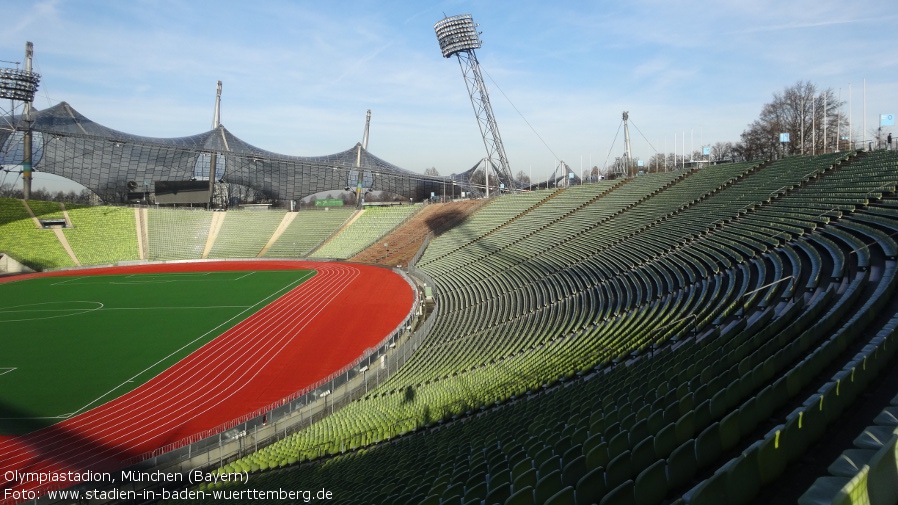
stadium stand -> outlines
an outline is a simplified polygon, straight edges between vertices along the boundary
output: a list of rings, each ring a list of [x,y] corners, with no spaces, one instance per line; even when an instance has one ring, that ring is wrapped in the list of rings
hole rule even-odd
[[[898,250],[898,153],[880,151],[837,153],[764,162],[735,163],[493,198],[459,225],[431,241],[416,266],[437,283],[437,311],[433,329],[402,367],[359,399],[275,443],[222,465],[220,472],[253,471],[252,489],[339,489],[341,503],[577,504],[748,503],[788,478],[791,465],[806,457],[893,363],[898,306],[894,299]],[[895,405],[883,411],[801,499],[799,503],[894,503],[897,493]],[[206,243],[212,213],[150,209],[150,251],[153,258],[199,258]],[[419,208],[368,209],[313,254],[346,259],[383,236]],[[240,217],[226,234],[230,212],[213,249],[254,256],[272,233],[266,230],[243,248]],[[292,257],[307,226],[297,217],[266,254]],[[19,219],[23,210],[0,199],[0,227]],[[350,211],[331,211],[311,213],[343,226]]]
[[[349,259],[352,261],[392,266],[401,265],[408,265],[428,239],[435,235],[442,235],[463,222],[489,200],[483,199],[478,200],[463,200],[437,205],[428,205],[414,215],[403,224],[394,228],[392,232],[378,240],[378,244],[387,243],[388,247],[380,247],[372,246]]]
[[[310,257],[344,259],[350,258],[373,243],[421,209],[420,205],[400,205],[386,207],[370,206],[364,209],[356,219],[343,228],[336,235],[310,254]]]
[[[284,217],[285,212],[269,211],[229,211],[224,214],[224,220],[221,228],[208,256],[210,258],[248,258],[258,256]]]
[[[149,260],[168,260],[201,259],[212,220],[212,213],[199,210],[156,209],[152,208],[148,210],[148,218]]]
[[[894,241],[866,209],[856,222],[852,215],[878,197],[869,193],[876,187],[890,209],[889,175],[871,176],[865,187],[834,197],[832,189],[860,176],[877,156],[838,154],[761,164],[736,164],[678,173],[645,176],[614,186],[591,184],[592,196],[581,199],[565,190],[499,198],[458,228],[433,241],[418,264],[439,283],[441,311],[435,330],[404,367],[374,392],[311,427],[253,455],[259,466],[277,467],[324,456],[326,462],[261,474],[254,485],[339,485],[336,480],[352,473],[368,486],[345,490],[346,503],[656,503],[678,499],[690,503],[746,503],[757,494],[745,490],[774,481],[820,434],[820,419],[801,407],[821,400],[801,397],[823,370],[842,362],[841,384],[858,371],[861,355],[848,356],[847,348],[876,346],[866,335],[887,331],[874,317],[894,289]],[[351,450],[404,434],[397,441],[367,450]],[[767,423],[783,412],[779,428]],[[403,401],[409,388],[415,391],[414,401]],[[411,490],[403,482],[421,483]]]
[[[122,261],[131,261],[139,259],[134,214],[133,209],[108,206],[91,207],[68,205],[67,211],[73,226],[64,230],[65,237],[82,265],[95,265],[112,264]]]
[[[288,258],[305,257],[339,229],[352,215],[355,209],[347,207],[332,207],[326,210],[304,211],[297,212],[295,218],[288,227],[265,254],[266,257]]]
[[[61,207],[58,202],[34,200],[28,200],[27,205],[39,220],[64,220],[64,215]]]
[[[32,269],[39,270],[76,266],[54,234],[48,230],[39,229],[21,200],[5,198],[0,198],[0,251],[7,253]],[[51,212],[57,212],[61,218],[61,209],[57,203],[51,202],[45,202],[51,204],[46,207]],[[43,209],[42,204],[38,204],[39,209]]]

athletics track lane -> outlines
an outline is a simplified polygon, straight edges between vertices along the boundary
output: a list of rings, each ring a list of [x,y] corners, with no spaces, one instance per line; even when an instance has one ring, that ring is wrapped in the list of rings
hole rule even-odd
[[[415,295],[406,281],[389,270],[371,266],[340,263],[258,261],[163,264],[58,272],[51,275],[68,275],[238,270],[314,269],[319,273],[253,314],[145,384],[123,396],[56,425],[23,436],[0,439],[0,476],[13,469],[20,472],[113,471],[125,460],[210,429],[274,403],[334,373],[383,340],[407,317]],[[30,489],[16,482],[4,482],[0,488]]]

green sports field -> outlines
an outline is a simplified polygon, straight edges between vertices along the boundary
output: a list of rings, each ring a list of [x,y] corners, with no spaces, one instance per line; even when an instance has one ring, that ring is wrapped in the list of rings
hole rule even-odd
[[[49,425],[99,405],[135,388],[315,274],[309,270],[271,270],[48,277],[0,283],[0,435],[20,434]]]

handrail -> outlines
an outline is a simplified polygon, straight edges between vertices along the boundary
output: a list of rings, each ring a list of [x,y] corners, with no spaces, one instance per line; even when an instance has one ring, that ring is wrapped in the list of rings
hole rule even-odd
[[[125,460],[124,466],[133,465],[220,435],[242,424],[246,424],[255,419],[270,421],[267,417],[270,413],[291,403],[328,384],[333,383],[363,362],[381,351],[385,354],[388,345],[395,342],[414,319],[421,302],[417,289],[413,289],[415,299],[409,313],[397,327],[386,335],[376,346],[368,348],[357,358],[337,371],[281,399],[243,415],[214,427],[170,443],[162,447],[133,456]],[[334,390],[337,385],[333,384],[329,389]]]

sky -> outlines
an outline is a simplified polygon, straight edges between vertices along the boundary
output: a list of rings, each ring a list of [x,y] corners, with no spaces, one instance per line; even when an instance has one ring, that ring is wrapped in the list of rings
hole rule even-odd
[[[482,47],[476,51],[512,172],[522,171],[544,181],[562,159],[575,170],[606,166],[624,152],[621,115],[628,110],[633,156],[646,160],[656,152],[693,151],[716,142],[736,141],[773,95],[802,80],[841,95],[848,115],[849,86],[854,130],[861,131],[865,109],[868,131],[879,125],[879,114],[898,112],[898,6],[879,0],[718,1],[714,2],[641,0],[589,2],[567,1],[339,1],[270,0],[251,2],[166,0],[136,1],[38,0],[6,3],[4,34],[0,41],[0,66],[13,67],[24,59],[25,41],[34,42],[34,69],[43,76],[33,105],[40,110],[64,101],[91,120],[120,131],[152,137],[181,137],[211,130],[217,80],[223,81],[221,123],[238,137],[262,149],[297,156],[325,155],[349,149],[362,139],[366,109],[372,111],[368,151],[400,167],[419,172],[434,166],[443,176],[468,170],[486,153],[457,59],[442,57],[432,25],[447,15],[471,14],[481,30]]]

